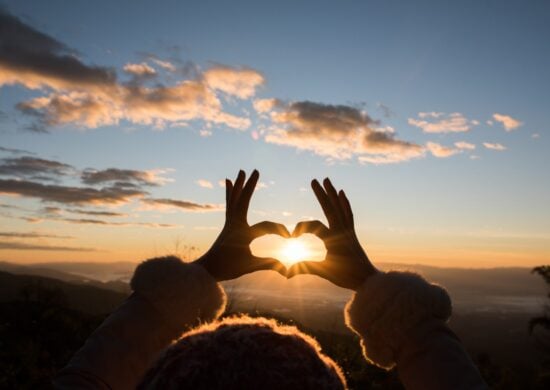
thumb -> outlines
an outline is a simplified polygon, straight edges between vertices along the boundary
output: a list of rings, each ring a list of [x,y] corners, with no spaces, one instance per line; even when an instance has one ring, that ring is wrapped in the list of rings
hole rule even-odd
[[[286,269],[285,265],[278,260],[273,258],[267,257],[255,257],[255,255],[252,259],[251,265],[249,268],[249,273],[257,271],[266,270],[273,270],[277,272],[286,277],[287,273],[287,269]]]
[[[297,275],[302,274],[311,274],[319,276],[325,279],[329,280],[329,273],[324,262],[314,261],[305,261],[293,264],[287,272],[287,278],[289,279]]]

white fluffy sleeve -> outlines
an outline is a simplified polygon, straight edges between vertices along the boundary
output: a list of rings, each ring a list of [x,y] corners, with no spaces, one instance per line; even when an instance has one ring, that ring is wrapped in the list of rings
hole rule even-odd
[[[445,289],[437,285],[428,283],[419,275],[408,272],[393,272],[379,273],[369,278],[358,290],[346,307],[346,324],[362,337],[361,343],[364,355],[369,361],[383,368],[390,369],[396,364],[397,353],[405,343],[408,332],[425,320],[436,319],[447,321],[451,314],[451,300]]]
[[[150,302],[161,314],[168,325],[181,331],[185,327],[196,325],[200,322],[209,322],[218,317],[225,309],[226,297],[222,287],[216,281],[204,268],[196,264],[186,263],[175,257],[167,257],[145,261],[138,266],[131,281],[131,287],[138,294]]]
[[[116,309],[88,339],[83,347],[74,355],[69,363],[54,380],[55,387],[61,389],[134,389],[143,375],[162,350],[189,328],[201,322],[208,322],[216,318],[223,312],[225,305],[225,295],[223,289],[205,269],[198,265],[184,263],[176,257],[166,257],[145,261],[137,267],[130,285],[134,292],[123,304]]]

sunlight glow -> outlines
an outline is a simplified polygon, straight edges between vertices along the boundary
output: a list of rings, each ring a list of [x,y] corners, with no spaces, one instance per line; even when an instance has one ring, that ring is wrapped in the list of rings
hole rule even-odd
[[[288,239],[283,246],[280,251],[280,257],[281,261],[288,265],[290,265],[304,260],[308,260],[310,253],[309,249],[304,243],[297,239]]]

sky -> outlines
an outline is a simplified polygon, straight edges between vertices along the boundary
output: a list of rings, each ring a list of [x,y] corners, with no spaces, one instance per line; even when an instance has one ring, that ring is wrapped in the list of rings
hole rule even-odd
[[[250,223],[266,220],[283,223],[291,229],[300,220],[325,219],[308,184],[314,178],[330,177],[337,188],[345,189],[354,211],[358,236],[373,262],[413,263],[449,267],[536,266],[550,261],[549,113],[550,57],[550,4],[546,1],[270,1],[7,1],[0,3],[0,260],[24,263],[55,261],[136,261],[173,252],[192,259],[207,250],[224,223],[224,178],[234,178],[239,169],[260,171],[260,184],[254,195],[249,216]],[[283,244],[267,237],[253,243],[256,252],[275,251]],[[309,243],[322,252],[322,243],[309,237]]]

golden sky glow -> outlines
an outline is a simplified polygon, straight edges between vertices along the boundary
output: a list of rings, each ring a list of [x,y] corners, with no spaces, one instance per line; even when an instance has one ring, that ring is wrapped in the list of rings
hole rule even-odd
[[[192,259],[207,251],[224,225],[225,178],[234,178],[239,169],[258,169],[261,176],[247,217],[250,224],[266,220],[284,224],[291,230],[300,221],[315,219],[327,222],[309,186],[310,180],[328,177],[350,197],[359,238],[373,262],[426,264],[443,267],[532,267],[550,260],[550,200],[548,115],[550,75],[545,66],[550,60],[545,38],[550,35],[547,4],[539,10],[521,4],[489,14],[485,6],[469,8],[456,1],[441,7],[394,5],[384,2],[352,2],[343,7],[337,1],[313,8],[302,2],[292,3],[294,17],[283,22],[276,16],[281,4],[257,2],[257,8],[221,1],[215,8],[204,2],[135,7],[129,17],[127,5],[117,2],[57,2],[5,0],[0,7],[0,91],[0,261],[28,263],[58,261],[141,261],[149,257],[173,254]],[[315,237],[304,237],[301,245],[265,238],[252,243],[253,250],[289,263],[297,259],[322,260],[325,248]],[[516,51],[510,56],[511,41]]]

